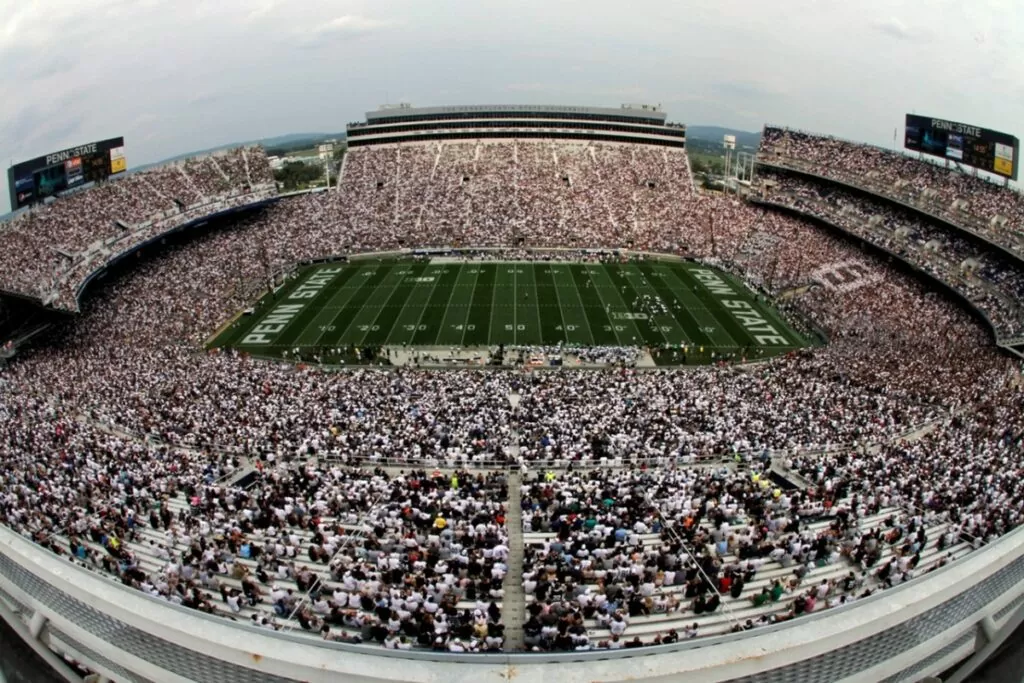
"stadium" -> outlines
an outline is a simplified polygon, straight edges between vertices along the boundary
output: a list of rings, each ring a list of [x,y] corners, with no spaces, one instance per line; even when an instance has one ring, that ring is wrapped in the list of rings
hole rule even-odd
[[[62,681],[73,671],[112,681],[877,681],[966,680],[1024,621],[1024,458],[1024,197],[965,168],[984,168],[1015,179],[1018,147],[1010,136],[937,119],[908,118],[906,153],[769,124],[762,131],[753,178],[715,193],[695,186],[683,126],[657,106],[385,106],[350,125],[336,185],[322,191],[280,192],[264,148],[246,145],[126,173],[121,139],[11,167],[12,214],[0,227],[0,387],[0,617]],[[957,127],[970,145],[954,165],[933,162],[939,133]]]

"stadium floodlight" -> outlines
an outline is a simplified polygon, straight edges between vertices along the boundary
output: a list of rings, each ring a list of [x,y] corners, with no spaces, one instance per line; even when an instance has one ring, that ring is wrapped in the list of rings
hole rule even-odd
[[[329,191],[330,187],[330,165],[333,157],[334,147],[333,141],[325,144],[320,144],[318,148],[320,158],[324,161],[325,168],[326,186]]]
[[[724,185],[723,189],[727,192],[728,188],[728,181],[731,176],[732,159],[736,144],[736,139],[734,135],[725,134],[727,135],[723,135],[723,146],[725,153]]]

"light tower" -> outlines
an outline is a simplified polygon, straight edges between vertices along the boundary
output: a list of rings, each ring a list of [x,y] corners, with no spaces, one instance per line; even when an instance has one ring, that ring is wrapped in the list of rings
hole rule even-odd
[[[726,192],[728,188],[728,181],[731,176],[731,170],[736,143],[736,139],[734,135],[727,134],[723,136],[723,147],[725,151],[724,188]]]
[[[330,170],[331,160],[333,159],[334,145],[333,141],[328,143],[320,144],[318,148],[320,159],[324,161],[326,181],[326,186],[329,191],[330,187]]]

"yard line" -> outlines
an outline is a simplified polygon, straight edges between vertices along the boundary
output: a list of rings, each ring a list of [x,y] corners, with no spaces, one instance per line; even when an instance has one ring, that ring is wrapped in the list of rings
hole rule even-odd
[[[447,301],[449,301],[458,276],[458,271],[453,268],[454,264],[447,264],[439,273],[437,283],[427,303],[429,310],[438,312],[436,318],[429,319],[426,323],[422,323],[423,317],[410,342],[415,345],[422,346],[434,341],[437,336],[437,331],[432,329],[436,326],[438,320],[443,316]]]
[[[794,347],[806,347],[812,343],[795,329],[783,317],[773,304],[761,300],[759,295],[733,274],[723,271],[720,275],[745,295],[752,298],[752,304],[767,319],[773,321],[778,331],[793,343]]]
[[[395,314],[387,331],[387,336],[383,338],[383,344],[394,345],[404,341],[411,341],[411,333],[407,335],[405,328],[419,318],[422,307],[427,304],[431,290],[424,286],[425,282],[416,282],[423,279],[431,272],[429,263],[422,263],[419,268],[407,276],[403,286],[411,286],[412,288],[401,309]],[[408,340],[403,338],[408,336]]]
[[[612,310],[610,316],[611,324],[618,333],[622,327],[628,333],[630,327],[636,333],[624,345],[630,346],[657,345],[666,342],[665,336],[650,324],[642,326],[632,316],[638,313],[635,309],[633,304],[627,302],[626,295],[639,300],[639,296],[627,277],[621,274],[621,268],[609,265],[601,268],[598,272],[598,277],[603,277],[606,281],[602,295],[603,299],[605,291],[613,299],[610,303],[612,308],[619,307],[619,311]],[[613,280],[612,274],[614,270],[619,277]],[[620,284],[625,291],[620,291]]]
[[[444,330],[444,318],[452,307],[452,299],[459,288],[459,279],[462,275],[463,263],[451,263],[446,265],[451,268],[454,264],[459,267],[455,274],[455,281],[449,288],[449,299],[444,305],[444,309],[440,314],[440,323],[437,327],[437,333],[434,337],[433,345],[437,347],[437,341]],[[425,306],[420,312],[420,318],[416,325],[418,330],[423,320],[423,316],[427,309]]]
[[[522,272],[524,283],[524,296],[521,300],[517,295],[517,311],[521,305],[523,311],[522,318],[524,322],[520,343],[526,345],[543,344],[542,326],[536,279],[536,271],[535,264],[527,264],[517,265],[516,270]],[[517,335],[520,331],[518,323],[517,326]]]
[[[479,272],[472,289],[472,296],[463,337],[463,344],[470,346],[486,346],[492,342],[491,331],[495,282],[497,268],[491,263],[480,263],[477,268]]]
[[[254,306],[254,315],[239,318],[240,324],[233,328],[229,328],[230,334],[226,331],[214,341],[216,346],[238,346],[243,348],[247,346],[240,343],[251,330],[263,323],[267,316],[281,305],[285,303],[291,303],[288,296],[306,281],[308,272],[312,272],[312,268],[299,271],[277,291],[264,294]],[[278,343],[283,335],[287,334],[299,322],[304,318],[305,306],[298,317],[275,337],[274,343],[261,346],[267,349],[275,349],[282,345]],[[222,343],[225,339],[229,340]]]
[[[648,271],[634,262],[622,267],[637,277],[631,281],[639,294],[642,288],[644,294],[657,296],[662,303],[667,312],[653,316],[652,321],[670,344],[675,343],[689,345],[693,342],[692,328],[684,325],[676,318],[676,312],[673,306],[676,298],[665,284],[656,277],[653,281],[647,277]],[[673,337],[669,338],[670,333]]]
[[[480,264],[475,262],[469,262],[460,266],[455,285],[452,288],[452,295],[442,317],[440,327],[433,344],[439,346],[464,346],[464,340],[466,328],[472,307],[475,285],[481,271]],[[454,295],[458,292],[458,300]]]
[[[541,323],[541,334],[542,342],[548,346],[567,339],[565,332],[566,323],[560,302],[555,306],[558,310],[558,319],[551,315],[540,315]],[[538,294],[537,303],[539,307],[542,301],[549,301],[553,298],[556,302],[559,301],[556,282],[554,276],[553,264],[542,264],[547,267],[539,265],[535,268],[536,284]],[[544,297],[540,296],[543,286]]]
[[[360,343],[364,345],[378,345],[389,344],[391,336],[403,318],[411,303],[415,310],[418,294],[423,288],[417,286],[418,282],[427,271],[430,265],[426,263],[409,263],[407,267],[396,272],[402,276],[402,280],[389,297],[387,301],[378,313],[378,317],[364,336]],[[396,308],[400,309],[389,320],[381,318],[385,311],[391,311]],[[414,311],[414,315],[418,316],[418,311]]]
[[[687,268],[679,265],[675,267],[667,267],[673,278],[683,287],[691,293],[688,298],[696,304],[696,308],[691,307],[692,314],[706,322],[708,326],[716,327],[716,332],[708,335],[717,334],[723,335],[729,339],[725,344],[717,344],[716,349],[729,346],[739,349],[743,346],[731,328],[742,329],[737,321],[717,303],[709,308],[705,303],[705,297],[701,295],[703,285],[689,273]],[[754,341],[744,332],[749,345]],[[747,298],[738,294],[736,298]]]
[[[351,319],[337,341],[343,344],[361,344],[363,339],[374,324],[382,306],[401,282],[406,268],[406,264],[397,264],[389,267],[382,278],[372,278],[375,280],[373,289],[367,293],[365,297],[356,297],[345,310],[339,313],[339,317],[351,314]]]
[[[512,289],[514,272],[516,264],[508,263],[497,263],[495,269],[495,278],[491,304],[488,344],[515,344],[515,323],[514,312],[516,304],[515,293]],[[504,300],[508,303],[498,303],[500,299]]]
[[[518,267],[512,268],[513,278],[513,345],[517,345],[517,336],[518,324],[517,320],[518,298],[518,280],[517,282]]]
[[[408,342],[410,346],[418,345],[416,337],[419,333],[419,327],[423,318],[423,313],[430,308],[435,293],[448,268],[441,264],[437,264],[433,267],[440,268],[434,272],[435,276],[425,303],[420,309],[416,318],[416,323],[411,325],[412,329],[408,329],[410,325],[405,325],[405,331],[410,333]]]
[[[334,331],[331,322],[334,316],[332,310],[343,307],[359,289],[358,287],[348,287],[347,283],[354,278],[361,267],[360,265],[350,265],[347,272],[341,273],[339,284],[334,294],[318,312],[311,325],[320,331],[312,344],[303,342],[304,333],[300,334],[297,341],[299,346],[310,346],[315,347],[320,346],[320,342],[325,333]]]
[[[694,345],[715,349],[732,347],[735,342],[721,327],[710,311],[706,308],[688,283],[678,277],[672,265],[663,263],[656,265],[647,265],[642,268],[647,272],[648,280],[653,283],[659,282],[682,305],[679,310],[673,309],[672,312],[688,332]]]
[[[620,343],[619,337],[614,330],[606,309],[606,305],[600,294],[599,290],[588,271],[589,266],[581,264],[570,264],[567,268],[583,306],[583,311],[595,344],[602,346],[612,346]]]
[[[631,307],[634,315],[641,314],[646,317],[642,318],[635,318],[635,324],[648,345],[655,346],[669,342],[668,336],[656,325],[654,320],[647,311],[642,310],[641,295],[638,289],[642,275],[639,271],[633,271],[629,264],[619,264],[616,269],[625,294],[634,298]]]
[[[613,305],[624,313],[627,307],[619,295],[617,286],[611,281],[603,265],[587,265],[582,267],[590,281],[598,298],[601,302],[602,308],[609,321],[606,330],[612,332],[615,336],[617,345],[624,346],[629,346],[634,344],[628,339],[630,331],[635,332],[638,337],[640,332],[632,321],[617,321],[612,318],[611,309]],[[608,296],[607,300],[602,290],[608,289]],[[603,281],[599,285],[598,278]],[[623,342],[623,336],[628,338]]]
[[[576,343],[587,345],[595,345],[595,338],[586,311],[581,294],[568,266],[562,271],[561,266],[557,267],[552,266],[552,272],[556,274],[565,274],[565,278],[553,278],[555,287],[556,297],[563,320],[563,332],[567,340]],[[572,292],[577,304],[562,301],[561,292],[563,288]],[[566,313],[564,306],[568,306],[568,310],[571,314],[572,322],[568,322],[569,318]],[[577,330],[581,333],[578,339],[572,338]],[[578,329],[571,331],[567,329],[570,325]],[[585,326],[585,336],[582,334]]]
[[[311,299],[304,300],[308,302],[303,310],[291,326],[282,332],[280,336],[275,341],[275,346],[287,349],[297,346],[301,346],[300,341],[306,334],[312,321],[316,318],[320,308],[317,304],[325,298],[328,299],[333,298],[333,289],[331,285],[338,281],[335,277],[321,292]],[[316,268],[310,272],[310,276],[303,278],[304,282],[324,268]]]

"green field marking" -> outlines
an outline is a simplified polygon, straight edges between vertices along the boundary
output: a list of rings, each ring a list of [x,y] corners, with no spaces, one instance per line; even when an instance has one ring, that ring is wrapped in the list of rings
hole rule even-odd
[[[347,266],[339,275],[314,298],[307,300],[307,305],[288,327],[284,329],[269,348],[279,348],[290,349],[301,345],[297,342],[317,316],[322,307],[322,303],[328,301],[333,298],[335,286],[342,287],[350,278],[357,277],[360,273],[356,272],[342,280],[348,270]],[[309,270],[305,280],[324,269],[324,266]]]
[[[377,346],[388,343],[393,334],[402,329],[401,325],[409,324],[407,319],[412,318],[415,325],[420,313],[421,304],[420,300],[423,290],[427,290],[429,297],[430,283],[418,282],[420,278],[431,276],[428,263],[416,262],[396,269],[395,274],[402,278],[379,313],[374,323],[358,344],[365,346]],[[413,311],[408,314],[411,303]]]
[[[472,307],[474,290],[481,271],[480,264],[471,262],[461,265],[448,305],[443,315],[438,333],[434,343],[439,346],[462,346],[465,342],[466,327]],[[431,310],[431,315],[437,314]]]
[[[543,344],[541,316],[540,312],[542,303],[538,297],[535,268],[535,263],[516,264],[516,314],[517,328],[516,335],[517,343],[521,345],[538,345]],[[517,329],[520,324],[524,329]]]
[[[698,329],[707,339],[707,343],[701,345],[713,348],[737,348],[740,344],[732,334],[738,326],[728,313],[725,314],[728,319],[725,325],[714,312],[722,308],[699,282],[687,274],[684,264],[662,264],[658,269],[664,274],[663,280],[669,288],[678,293],[688,314],[694,319]],[[702,294],[708,294],[711,300],[705,300]],[[736,332],[742,335],[742,331]]]
[[[731,273],[720,270],[719,275],[735,287],[739,291],[750,297],[755,308],[768,320],[772,323],[780,333],[792,342],[794,347],[799,348],[814,345],[811,341],[806,338],[779,314],[778,310],[755,292],[750,289],[744,282]]]
[[[653,320],[649,318],[637,319],[631,317],[645,312],[638,308],[637,303],[641,296],[633,280],[638,278],[641,274],[632,272],[620,265],[608,270],[608,277],[622,304],[622,309],[623,314],[630,317],[629,321],[637,331],[635,339],[631,336],[628,343],[632,345],[660,345],[668,342],[668,337],[658,329]],[[613,303],[611,319],[614,325],[622,322],[628,318],[617,318],[616,309]],[[610,290],[602,289],[602,296]]]
[[[653,352],[664,343],[707,348],[707,354],[657,354],[657,364],[711,362],[710,352],[767,357],[809,344],[767,300],[762,300],[738,278],[708,266],[723,282],[723,292],[697,278],[691,270],[704,267],[692,262],[643,261],[614,264],[543,262],[428,262],[408,259],[308,266],[289,279],[275,294],[266,294],[253,306],[254,314],[238,318],[210,345],[234,346],[253,353],[279,358],[282,349],[299,348],[301,354],[317,353],[326,348],[402,345],[420,346],[545,345],[553,346],[628,345],[651,346]],[[332,268],[339,270],[307,299],[287,298],[319,273]],[[654,313],[640,302],[643,295],[660,297],[667,313]],[[754,337],[774,334],[787,341],[777,346],[759,345]],[[262,343],[243,345],[241,341],[263,323]],[[293,308],[264,322],[283,303]],[[729,299],[746,302],[741,304],[724,305]]]
[[[649,279],[647,273],[636,263],[622,265],[623,271],[634,275],[630,280],[638,294],[659,298],[669,312],[665,314],[654,315],[650,319],[652,326],[662,333],[668,343],[673,344],[691,345],[693,328],[684,327],[674,315],[674,306],[677,298],[660,282],[660,278]]]
[[[513,344],[518,344],[519,333],[519,295],[518,284],[519,274],[522,273],[522,268],[516,267],[516,263],[511,270],[513,280],[512,285],[512,290],[511,299],[513,307],[513,338]],[[523,323],[523,329],[525,332],[526,323]]]
[[[335,327],[342,332],[337,335],[335,343],[341,345],[360,344],[366,333],[372,329],[381,310],[393,291],[401,282],[408,267],[407,263],[378,266],[375,271],[367,271],[361,274],[372,284],[372,289],[361,288],[345,307],[338,312]]]
[[[410,344],[417,345],[427,345],[435,343],[441,328],[440,323],[444,315],[446,306],[451,299],[462,265],[455,263],[437,265],[437,279],[426,307],[420,311],[420,316],[414,329]]]
[[[516,320],[515,281],[519,264],[509,263],[498,263],[493,265],[495,276],[493,291],[493,297],[490,308],[489,343],[494,344],[501,344],[512,345],[516,344]]]
[[[413,274],[408,275],[404,285],[412,288],[409,296],[400,309],[391,312],[393,319],[384,336],[378,343],[395,345],[410,341],[422,315],[423,310],[436,286],[436,281],[439,276],[439,267],[424,263],[422,269]]]
[[[253,306],[253,314],[239,317],[237,321],[222,332],[210,345],[213,348],[228,346],[242,347],[241,340],[270,313],[281,303],[285,302],[288,295],[297,288],[306,278],[305,272],[290,278],[277,290],[266,292]]]
[[[714,347],[719,346],[718,341],[705,332],[700,320],[696,317],[691,307],[697,308],[699,303],[696,299],[696,295],[675,278],[672,274],[669,266],[662,264],[654,265],[646,262],[640,266],[648,281],[661,295],[664,300],[669,303],[669,310],[684,330],[690,341],[686,346],[707,347]]]
[[[479,272],[472,295],[472,301],[465,325],[466,326],[462,343],[467,346],[475,346],[486,345],[490,343],[490,328],[491,308],[494,298],[496,271],[494,264],[483,263],[478,266]]]
[[[560,302],[550,264],[539,264],[535,270],[538,305],[543,306],[540,317],[541,323],[541,334],[544,345],[555,345],[568,338],[568,334],[564,329],[565,322],[564,318],[565,308]],[[557,302],[556,310],[548,306],[552,302]]]
[[[323,346],[332,347],[345,346],[348,342],[343,342],[342,338],[352,319],[371,295],[377,290],[393,268],[403,268],[407,265],[403,263],[395,263],[369,262],[352,266],[357,270],[345,285],[345,289],[354,289],[352,293],[340,308],[332,308],[329,312],[333,314],[327,326],[334,329],[330,332],[330,339],[320,340]]]
[[[759,347],[751,335],[745,330],[740,322],[723,305],[710,290],[691,273],[689,268],[679,267],[671,270],[682,283],[690,288],[701,302],[702,306],[707,313],[718,322],[717,326],[727,333],[732,339],[731,346],[738,348]],[[750,301],[752,298],[745,292],[737,292],[734,298]]]
[[[312,343],[305,342],[306,329],[299,335],[298,344],[302,346],[320,346],[322,341],[324,346],[333,346],[335,328],[332,322],[338,309],[344,306],[358,290],[358,287],[346,286],[361,268],[357,265],[349,265],[338,277],[333,286],[334,294],[306,328],[319,331]]]
[[[563,320],[562,336],[570,344],[593,346],[596,342],[581,294],[576,284],[573,274],[565,264],[551,263],[550,268],[554,282],[555,291]]]
[[[614,346],[620,344],[620,340],[613,327],[605,308],[605,304],[600,295],[599,291],[587,270],[590,266],[575,264],[571,264],[566,267],[571,275],[595,344],[603,346]]]
[[[597,264],[582,267],[591,281],[591,286],[596,292],[603,305],[603,309],[608,320],[605,329],[614,333],[618,341],[617,344],[622,346],[641,345],[645,342],[642,334],[633,320],[621,316],[632,312],[630,307],[626,304],[619,290],[619,286],[614,282],[608,266]]]

